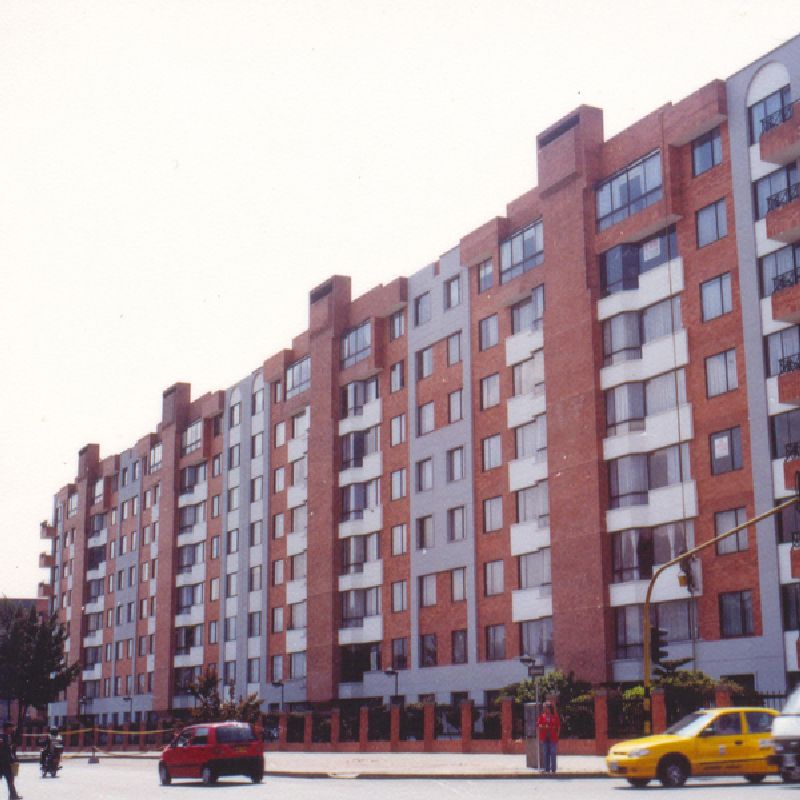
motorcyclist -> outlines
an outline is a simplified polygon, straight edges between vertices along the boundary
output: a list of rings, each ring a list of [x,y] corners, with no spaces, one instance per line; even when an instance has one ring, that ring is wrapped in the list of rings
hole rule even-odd
[[[60,768],[60,760],[64,745],[63,740],[59,733],[58,728],[51,727],[47,735],[40,740],[42,747],[40,755],[40,762],[43,774],[49,771],[53,774]]]

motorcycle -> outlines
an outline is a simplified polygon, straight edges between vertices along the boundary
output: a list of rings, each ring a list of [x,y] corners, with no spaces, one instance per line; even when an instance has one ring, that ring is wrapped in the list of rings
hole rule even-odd
[[[53,778],[57,777],[57,773],[61,768],[61,758],[63,750],[63,742],[59,741],[52,741],[44,745],[40,757],[41,776],[44,778],[49,774]]]

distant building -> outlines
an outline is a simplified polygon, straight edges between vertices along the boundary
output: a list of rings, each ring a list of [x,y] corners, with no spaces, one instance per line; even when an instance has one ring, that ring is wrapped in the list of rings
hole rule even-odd
[[[487,702],[501,687],[522,678],[521,653],[594,682],[641,680],[642,606],[652,568],[790,496],[783,470],[800,452],[800,207],[798,194],[800,42],[796,37],[724,81],[713,81],[679,102],[661,107],[606,141],[601,110],[582,105],[536,137],[539,184],[424,269],[352,299],[349,278],[336,275],[309,293],[309,327],[234,386],[195,399],[184,382],[164,391],[161,423],[124,452],[102,458],[97,443],[80,450],[76,479],[56,493],[52,521],[41,529],[53,548],[41,557],[54,576],[40,588],[70,628],[70,657],[83,661],[81,679],[51,711],[55,714],[135,715],[191,706],[185,687],[202,669],[214,669],[236,693],[258,692],[268,706],[386,698],[394,692],[393,667],[405,698]],[[799,679],[800,569],[789,544],[798,523],[793,510],[704,553],[694,566],[691,590],[671,568],[657,584],[654,622],[667,631],[670,657],[694,657],[695,667],[766,690],[780,690]]]

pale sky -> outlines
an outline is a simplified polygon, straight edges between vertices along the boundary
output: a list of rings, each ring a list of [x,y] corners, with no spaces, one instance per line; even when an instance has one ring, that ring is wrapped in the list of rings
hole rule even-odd
[[[306,327],[308,291],[333,273],[352,275],[354,295],[425,266],[456,244],[461,236],[504,211],[506,203],[535,185],[535,135],[582,102],[604,108],[607,137],[665,102],[678,100],[712,79],[724,78],[800,31],[799,0],[607,0],[601,3],[575,0],[446,0],[361,1],[113,0],[62,2],[1,0],[0,19],[0,373],[4,384],[0,402],[0,595],[32,596],[45,573],[38,569],[39,521],[51,518],[53,494],[76,475],[78,449],[90,441],[101,444],[101,457],[126,449],[159,422],[162,390],[178,380],[191,382],[194,395],[229,386],[249,373]]]

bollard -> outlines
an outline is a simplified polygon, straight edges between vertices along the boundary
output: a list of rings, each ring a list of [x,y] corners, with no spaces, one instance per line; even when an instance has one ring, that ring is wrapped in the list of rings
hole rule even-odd
[[[96,754],[96,749],[94,744],[91,749],[91,754],[88,760],[88,764],[99,764],[99,759]]]

